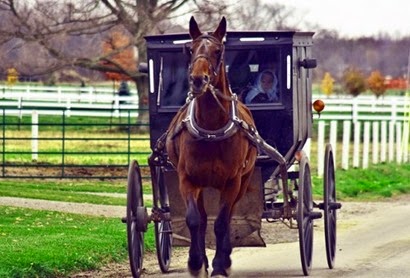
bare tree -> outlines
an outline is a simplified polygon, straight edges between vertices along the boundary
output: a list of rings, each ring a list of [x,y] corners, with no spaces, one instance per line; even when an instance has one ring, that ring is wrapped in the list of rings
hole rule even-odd
[[[285,30],[294,29],[296,27],[287,22],[291,17],[293,12],[284,5],[271,3],[259,0],[240,0],[237,5],[232,6],[231,18],[230,20],[231,24],[231,28],[238,30]]]
[[[9,51],[25,53],[35,50],[31,55],[25,55],[25,61],[19,64],[20,71],[31,71],[31,73],[40,74],[50,73],[63,68],[78,67],[101,71],[115,72],[126,75],[136,82],[140,97],[140,107],[146,106],[147,102],[146,77],[137,71],[124,67],[113,59],[118,53],[132,45],[137,49],[136,64],[138,60],[145,61],[145,54],[144,35],[159,33],[160,23],[170,18],[179,9],[191,0],[84,0],[80,1],[70,0],[61,1],[45,0],[22,1],[14,0],[0,0],[0,46],[12,48]],[[130,44],[107,53],[100,50],[105,35],[114,27],[121,28],[130,36]],[[33,65],[30,69],[29,64]]]

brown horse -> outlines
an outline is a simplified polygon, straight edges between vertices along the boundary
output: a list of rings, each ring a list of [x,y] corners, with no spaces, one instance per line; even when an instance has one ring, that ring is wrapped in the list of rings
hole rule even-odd
[[[257,154],[257,149],[247,137],[242,126],[254,126],[252,115],[246,106],[237,100],[236,96],[230,90],[224,63],[224,48],[223,39],[226,33],[226,18],[222,19],[217,28],[212,34],[202,34],[196,22],[193,16],[190,21],[189,30],[192,41],[190,46],[191,60],[189,70],[189,76],[190,90],[187,104],[176,114],[169,128],[166,143],[166,147],[169,159],[176,169],[179,177],[179,189],[186,206],[186,222],[191,234],[191,242],[189,251],[188,268],[192,275],[199,275],[203,266],[207,272],[208,264],[205,249],[205,235],[207,224],[207,215],[204,208],[203,191],[204,187],[211,187],[220,191],[219,212],[214,224],[214,230],[216,238],[216,253],[212,263],[213,270],[212,276],[227,276],[227,270],[231,265],[230,255],[232,251],[232,247],[230,239],[230,222],[235,205],[246,192],[253,172]]]

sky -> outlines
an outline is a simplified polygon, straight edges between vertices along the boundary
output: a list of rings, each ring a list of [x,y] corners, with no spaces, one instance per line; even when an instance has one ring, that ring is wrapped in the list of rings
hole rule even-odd
[[[305,23],[317,24],[323,28],[336,30],[341,36],[352,38],[363,36],[376,36],[380,34],[388,34],[393,37],[400,37],[410,35],[410,0],[389,0],[387,1],[367,0],[283,0],[264,0],[270,2],[282,4],[294,8],[295,22],[300,22],[297,26],[301,29],[309,26]]]

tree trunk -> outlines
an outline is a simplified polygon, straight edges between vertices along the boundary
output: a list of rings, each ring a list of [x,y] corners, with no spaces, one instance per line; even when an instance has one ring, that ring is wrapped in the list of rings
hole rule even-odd
[[[139,98],[139,117],[137,118],[136,125],[136,132],[139,133],[148,133],[149,131],[149,122],[148,101],[148,76],[146,75],[141,75],[137,77],[136,76],[135,80]]]

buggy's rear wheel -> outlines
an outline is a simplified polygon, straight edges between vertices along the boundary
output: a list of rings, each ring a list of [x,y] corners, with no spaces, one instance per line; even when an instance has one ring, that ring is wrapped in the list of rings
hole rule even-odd
[[[335,260],[336,248],[337,215],[337,211],[341,206],[341,204],[336,202],[336,191],[335,176],[334,161],[332,149],[331,145],[327,143],[325,152],[324,171],[324,201],[323,205],[324,215],[325,240],[326,246],[326,251],[328,267],[333,270]]]
[[[311,188],[311,182],[310,169],[308,159],[305,154],[302,154],[299,170],[298,198],[297,211],[297,220],[299,235],[299,242],[301,263],[304,275],[308,276],[310,272],[312,264],[313,244],[313,221],[314,217],[311,217],[314,215],[313,210],[313,204]]]
[[[148,216],[146,210],[143,204],[142,186],[140,169],[138,164],[134,159],[129,166],[127,186],[127,204],[126,217],[127,229],[128,249],[130,266],[133,277],[140,277],[142,272],[143,257],[144,249],[144,233],[147,227],[147,220]]]
[[[171,261],[172,251],[172,229],[170,220],[161,220],[155,222],[155,230],[156,248],[157,256],[160,268],[163,273],[168,273]],[[157,180],[156,183],[158,186],[159,203],[161,211],[164,213],[169,213],[169,208],[167,191],[165,186],[164,181],[163,173],[161,167],[155,167],[155,175]]]

